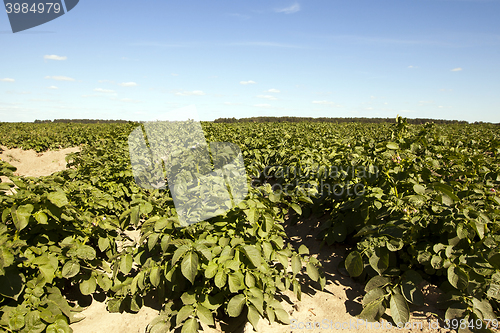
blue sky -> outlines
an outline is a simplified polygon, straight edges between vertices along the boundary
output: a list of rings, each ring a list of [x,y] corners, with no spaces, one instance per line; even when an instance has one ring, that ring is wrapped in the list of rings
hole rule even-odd
[[[284,116],[337,117],[393,117],[454,119],[472,121],[500,122],[500,0],[378,0],[238,1],[230,0],[176,1],[169,0],[115,1],[82,0],[73,10],[57,19],[24,32],[12,34],[6,13],[0,13],[0,121],[33,121],[37,119],[76,118],[144,120],[162,119],[166,113],[191,105],[196,107],[200,120],[211,120],[221,117]]]

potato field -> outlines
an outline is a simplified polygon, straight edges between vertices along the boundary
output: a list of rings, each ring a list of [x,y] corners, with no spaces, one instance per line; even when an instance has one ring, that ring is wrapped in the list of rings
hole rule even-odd
[[[254,327],[263,319],[288,325],[291,319],[280,303],[280,293],[291,289],[299,301],[306,283],[321,291],[327,282],[321,263],[305,245],[293,246],[284,231],[283,223],[293,224],[311,217],[322,217],[322,222],[315,237],[322,243],[321,251],[329,251],[337,243],[349,249],[338,270],[365,285],[360,318],[373,323],[388,314],[394,323],[407,323],[413,306],[423,305],[423,295],[418,286],[423,279],[439,287],[443,295],[438,304],[446,311],[442,321],[460,320],[459,332],[488,332],[497,329],[500,310],[500,126],[487,124],[410,125],[400,116],[395,124],[341,123],[201,123],[207,142],[232,142],[240,147],[247,179],[248,193],[244,200],[216,216],[188,226],[181,226],[169,188],[146,189],[137,185],[131,166],[127,137],[141,124],[0,123],[0,145],[10,148],[32,149],[38,152],[78,146],[81,151],[67,156],[67,169],[48,176],[36,178],[15,175],[15,167],[0,159],[0,312],[0,332],[72,332],[70,324],[84,319],[74,301],[76,292],[84,295],[105,294],[109,312],[137,312],[151,295],[163,308],[147,329],[149,333],[166,332],[178,328],[184,333],[199,332],[202,323],[211,326],[222,316],[238,317],[243,314]],[[197,175],[193,173],[186,186],[195,185]],[[136,241],[129,236],[131,232],[139,233]]]

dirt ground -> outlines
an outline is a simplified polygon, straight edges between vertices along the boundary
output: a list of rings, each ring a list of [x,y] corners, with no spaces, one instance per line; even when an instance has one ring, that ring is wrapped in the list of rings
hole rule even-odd
[[[304,244],[309,248],[311,253],[319,253],[318,258],[322,263],[328,281],[323,291],[317,290],[310,286],[303,286],[302,299],[299,303],[292,292],[285,293],[282,302],[292,321],[291,325],[271,324],[261,319],[258,326],[258,332],[269,333],[310,332],[331,332],[335,331],[352,332],[378,332],[382,333],[395,332],[407,333],[414,332],[451,332],[439,326],[434,314],[442,313],[434,307],[439,290],[431,285],[422,286],[425,297],[425,306],[412,308],[412,317],[406,328],[389,327],[390,318],[386,315],[379,324],[362,322],[355,317],[362,310],[361,301],[364,287],[347,276],[342,275],[336,267],[347,252],[347,248],[340,246],[325,247],[320,251],[320,242],[315,239],[319,219],[310,218],[293,226],[288,225],[285,229],[295,247]],[[144,333],[147,325],[157,314],[159,310],[144,306],[138,314],[125,314],[107,313],[104,299],[94,300],[89,299],[87,308],[82,313],[87,317],[80,322],[70,325],[75,333]],[[0,147],[0,158],[17,167],[16,175],[39,177],[49,175],[66,167],[65,156],[69,153],[78,151],[77,147],[39,154],[33,151],[25,151]],[[254,332],[251,325],[242,318],[237,318],[227,322],[221,321],[214,327],[204,327],[203,332],[213,333],[218,332],[245,333]]]

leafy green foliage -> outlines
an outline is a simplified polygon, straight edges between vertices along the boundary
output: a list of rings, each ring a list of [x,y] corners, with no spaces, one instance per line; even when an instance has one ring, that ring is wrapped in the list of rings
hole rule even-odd
[[[303,275],[324,288],[326,280],[319,263],[303,244],[296,251],[289,243],[282,224],[287,214],[293,220],[316,214],[329,214],[330,219],[321,226],[320,238],[327,244],[345,243],[353,248],[342,264],[349,274],[366,284],[361,318],[376,322],[389,308],[394,322],[407,322],[412,305],[423,305],[423,296],[419,286],[423,278],[440,286],[448,294],[443,306],[447,308],[446,317],[484,320],[498,317],[500,298],[499,196],[500,184],[498,128],[488,125],[409,125],[404,118],[398,118],[395,124],[315,123],[202,124],[208,142],[235,142],[242,149],[250,184],[248,197],[235,208],[209,220],[181,229],[169,190],[145,190],[136,186],[131,170],[127,142],[128,135],[138,124],[0,124],[0,144],[38,150],[81,145],[81,152],[67,156],[69,169],[44,178],[15,177],[12,165],[0,161],[0,176],[6,176],[15,183],[0,182],[0,289],[1,329],[17,332],[70,332],[69,324],[82,318],[64,296],[71,290],[87,295],[102,291],[108,298],[108,311],[139,311],[147,294],[152,292],[163,306],[160,315],[149,324],[147,332],[162,332],[182,326],[182,332],[197,332],[201,322],[211,326],[222,313],[233,317],[244,313],[253,326],[262,318],[287,324],[288,316],[277,299],[281,291],[292,289],[299,300]],[[351,190],[357,183],[363,191],[357,194]],[[341,192],[338,185],[351,188]]]
[[[0,327],[11,331],[70,332],[68,324],[81,319],[73,306],[63,295],[77,291],[84,295],[103,292],[108,296],[108,310],[112,312],[139,311],[147,293],[154,293],[163,307],[161,315],[150,324],[149,331],[155,332],[182,325],[182,332],[197,332],[200,321],[212,326],[216,317],[223,313],[236,316],[244,311],[255,326],[261,317],[286,323],[289,318],[275,297],[290,287],[300,297],[299,275],[304,270],[312,279],[324,281],[319,262],[302,246],[298,254],[287,242],[282,223],[289,208],[279,207],[281,198],[268,187],[253,189],[245,202],[220,216],[185,228],[180,227],[169,191],[139,189],[135,184],[130,170],[126,139],[133,125],[105,125],[111,132],[103,134],[91,145],[82,146],[82,151],[67,157],[69,169],[44,178],[13,177],[14,168],[0,160],[0,175],[10,177],[17,189],[11,194],[11,183],[0,183],[0,207],[2,211],[2,223],[0,227],[0,283],[0,306],[3,312]],[[128,237],[133,230],[139,234],[138,241]],[[288,271],[289,258],[293,258],[293,269]]]

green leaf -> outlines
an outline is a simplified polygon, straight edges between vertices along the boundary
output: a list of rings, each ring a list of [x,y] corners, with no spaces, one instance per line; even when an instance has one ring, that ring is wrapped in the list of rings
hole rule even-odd
[[[76,256],[81,259],[88,260],[92,260],[96,258],[96,251],[91,247],[87,245],[80,245],[76,250]]]
[[[227,308],[227,312],[229,316],[233,317],[237,317],[241,314],[243,307],[245,303],[245,296],[241,294],[239,294],[235,296],[228,302]]]
[[[470,222],[472,223],[471,224],[478,235],[480,239],[483,239],[485,234],[485,224],[478,220],[474,220]]]
[[[248,304],[248,309],[247,318],[254,328],[255,331],[257,331],[257,326],[259,321],[261,317],[259,313],[259,312],[254,305],[250,304],[249,306]]]
[[[45,279],[47,283],[52,283],[53,279],[55,276],[55,274],[56,268],[49,264],[45,264],[38,267],[41,273]]]
[[[223,269],[220,269],[215,276],[215,277],[214,281],[216,286],[221,289],[226,284],[227,276]]]
[[[474,309],[476,309],[480,311],[484,320],[493,320],[497,319],[497,316],[496,316],[492,307],[490,303],[487,299],[480,300],[476,298],[473,298],[473,303]]]
[[[255,286],[255,278],[253,274],[249,271],[247,271],[245,275],[245,283],[248,288],[251,288]]]
[[[46,214],[42,211],[39,211],[33,214],[35,218],[39,224],[47,224],[48,218]]]
[[[102,252],[106,251],[109,247],[110,246],[110,242],[108,238],[103,237],[99,237],[98,244],[98,246],[101,252]]]
[[[279,194],[271,193],[269,195],[269,200],[274,203],[276,203],[280,201],[280,196]]]
[[[370,258],[369,261],[371,266],[377,273],[381,274],[388,268],[389,264],[389,251],[385,248],[376,248],[373,254]]]
[[[298,215],[302,215],[302,210],[300,206],[296,203],[291,203],[290,206]]]
[[[398,150],[400,148],[398,144],[393,142],[388,142],[386,145],[387,148],[393,150]]]
[[[469,278],[466,272],[461,268],[457,266],[453,265],[451,265],[448,269],[448,280],[453,287],[460,290],[465,289],[468,285]]]
[[[163,229],[167,227],[169,222],[167,218],[163,217],[160,218],[160,219],[155,222],[155,224],[154,228],[155,232],[161,232]]]
[[[69,204],[69,203],[66,196],[64,192],[60,191],[56,191],[58,192],[52,192],[47,195],[48,200],[55,205],[60,208]]]
[[[126,275],[127,274],[131,271],[133,263],[133,259],[131,254],[127,253],[127,254],[121,256],[120,265],[120,267],[119,268],[122,273]]]
[[[410,314],[408,305],[404,297],[400,294],[393,294],[390,299],[390,306],[391,316],[398,327],[404,327],[404,324],[408,322]]]
[[[20,206],[15,210],[12,212],[13,216],[13,219],[16,229],[20,231],[24,229],[28,224],[29,223],[29,219],[34,208],[34,206],[30,204]]]
[[[147,332],[150,333],[161,333],[170,332],[170,324],[169,322],[162,319],[161,319],[158,321],[156,323],[154,319],[148,326]],[[161,317],[156,317],[159,318]]]
[[[369,322],[374,322],[378,321],[385,312],[386,309],[382,303],[384,299],[382,298],[378,300],[370,303],[364,307],[362,311],[358,316],[361,319],[365,320]]]
[[[107,304],[107,308],[109,312],[114,313],[120,312],[120,309],[123,299],[119,298],[112,298],[108,300]]]
[[[487,296],[491,298],[495,298],[496,300],[500,301],[500,284],[491,283],[487,292]]]
[[[444,194],[449,198],[454,201],[458,201],[460,200],[455,194],[453,191],[452,187],[451,187],[448,185],[440,183],[434,183],[433,186],[434,189]]]
[[[231,293],[236,293],[239,291],[238,290],[242,289],[243,285],[242,284],[242,280],[240,275],[242,273],[238,272],[240,274],[234,273],[229,274],[228,277],[228,283],[229,289]]]
[[[193,306],[191,305],[184,305],[179,311],[176,317],[176,325],[179,325],[184,322],[187,318],[195,313],[195,310]]]
[[[363,261],[361,255],[358,251],[352,251],[347,257],[345,261],[345,265],[346,269],[350,275],[350,276],[355,277],[356,277],[362,274],[364,266],[363,265]]]
[[[140,214],[140,210],[139,206],[135,206],[131,208],[130,213],[130,223],[136,226],[138,225]]]
[[[285,324],[290,324],[289,316],[287,312],[283,309],[274,309],[275,315],[277,320],[282,323]]]
[[[319,274],[317,269],[316,266],[309,262],[306,266],[306,271],[309,277],[314,281],[318,281],[319,277]]]
[[[300,273],[301,267],[302,269],[302,264],[299,256],[295,254],[295,255],[292,256],[291,263],[292,271],[295,276],[299,271]]]
[[[9,328],[12,330],[16,331],[22,329],[25,325],[25,319],[23,314],[19,313],[12,315],[9,319]]]
[[[150,279],[151,283],[154,287],[158,287],[160,283],[161,277],[161,268],[158,266],[154,266],[151,270],[150,275]]]
[[[445,318],[446,320],[459,319],[463,318],[467,311],[467,307],[465,304],[459,303],[455,303],[448,307],[448,308],[445,314]]]
[[[183,324],[182,328],[181,333],[198,333],[199,326],[198,321],[194,318],[190,318]]]
[[[368,282],[365,287],[365,291],[367,292],[373,289],[380,287],[382,287],[387,284],[391,282],[391,280],[390,278],[378,275],[373,276]]]
[[[198,270],[198,256],[195,252],[191,252],[185,256],[181,264],[181,270],[183,275],[193,284]]]
[[[152,250],[157,243],[160,236],[160,233],[153,233],[149,235],[148,240],[148,247],[149,251],[153,251]]]
[[[419,184],[415,184],[413,187],[413,189],[416,193],[421,195],[425,195],[425,189],[426,191],[425,187]]]
[[[250,245],[245,245],[242,247],[243,251],[247,257],[252,263],[255,267],[259,268],[260,267],[262,263],[261,258],[261,254],[259,250],[254,246]]]
[[[196,291],[194,290],[190,290],[185,292],[184,292],[181,297],[181,300],[184,305],[195,304],[197,300]]]
[[[110,278],[105,274],[98,274],[97,277],[97,283],[104,291],[108,291],[112,286],[113,284]]]
[[[298,251],[299,254],[302,255],[307,255],[309,254],[309,250],[306,246],[302,244],[299,248]]]
[[[80,265],[78,261],[74,260],[71,260],[66,262],[62,269],[62,276],[65,278],[69,278],[73,277],[79,273],[80,269]]]
[[[82,281],[79,286],[80,290],[81,291],[83,295],[90,295],[94,293],[96,289],[96,279],[92,276],[89,277],[89,278]]]
[[[248,221],[252,224],[254,224],[256,222],[258,215],[258,214],[255,207],[253,207],[245,211],[246,215],[247,215]]]
[[[300,302],[301,299],[301,287],[299,283],[296,279],[293,279],[292,285],[293,287],[293,291],[295,295]]]
[[[46,333],[72,333],[73,331],[70,327],[65,318],[59,318],[53,323],[46,327]]]
[[[207,266],[205,270],[205,276],[208,280],[209,279],[213,278],[216,274],[219,266],[215,262],[211,261]]]
[[[190,248],[190,246],[186,244],[185,244],[183,245],[182,245],[175,251],[173,256],[172,259],[172,265],[176,265],[175,264]]]
[[[386,293],[382,288],[378,287],[373,289],[372,289],[366,293],[362,300],[362,304],[365,306],[371,303],[379,300],[385,296],[387,294]]]
[[[214,324],[214,320],[212,312],[201,304],[197,304],[196,309],[197,317],[203,322],[208,325],[213,326]]]
[[[45,330],[46,326],[41,320],[40,315],[40,311],[34,310],[36,311],[31,311],[26,315],[25,320],[25,326],[26,324],[25,330],[30,333],[41,333]]]

